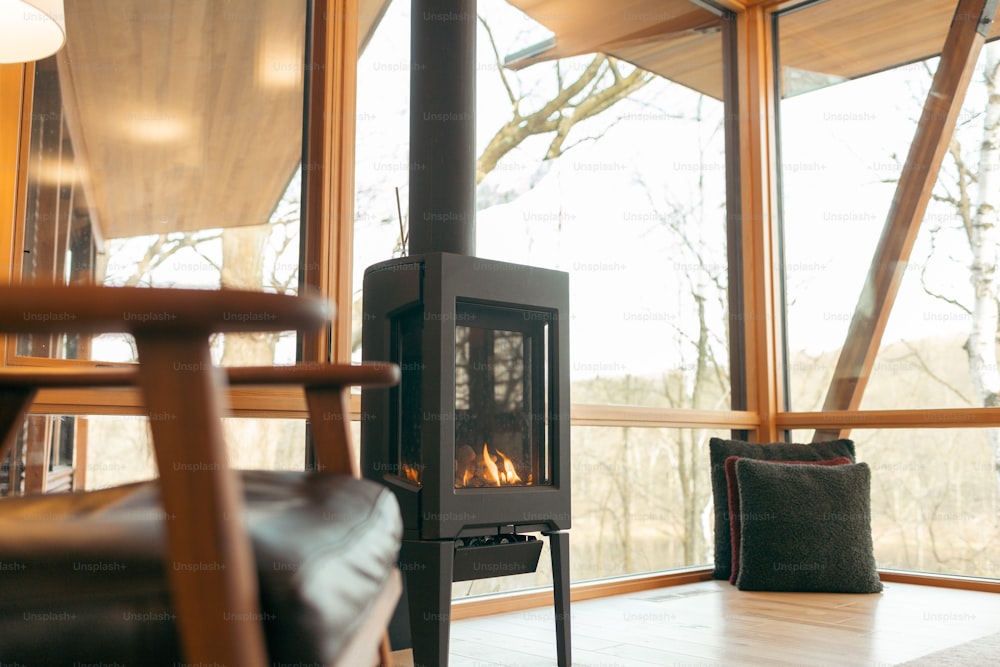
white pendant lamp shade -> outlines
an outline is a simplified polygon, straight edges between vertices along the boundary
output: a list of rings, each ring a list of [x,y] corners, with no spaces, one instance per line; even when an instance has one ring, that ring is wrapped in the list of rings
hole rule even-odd
[[[63,0],[0,0],[0,63],[10,63],[34,61],[50,56],[61,48],[65,41],[65,19]]]

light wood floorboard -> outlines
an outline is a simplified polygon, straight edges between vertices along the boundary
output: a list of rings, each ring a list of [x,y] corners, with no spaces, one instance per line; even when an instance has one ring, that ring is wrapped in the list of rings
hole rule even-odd
[[[740,592],[726,582],[706,581],[685,585],[574,603],[572,609],[573,665],[581,667],[695,667],[745,665],[812,665],[889,667],[1000,631],[1000,598],[996,594],[889,582],[881,595]],[[539,608],[454,622],[451,631],[450,663],[452,667],[550,667],[556,664],[552,610]],[[409,651],[394,652],[395,667],[411,665]]]

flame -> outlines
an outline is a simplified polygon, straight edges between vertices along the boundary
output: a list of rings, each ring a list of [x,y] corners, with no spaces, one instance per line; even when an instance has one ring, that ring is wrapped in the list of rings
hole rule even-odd
[[[476,454],[474,449],[466,444],[462,446],[456,451],[455,488],[468,488],[499,487],[517,485],[533,485],[530,473],[526,484],[519,474],[512,459],[499,450],[490,451],[488,444],[484,442],[480,456]]]
[[[501,476],[502,481],[506,484],[516,484],[522,481],[515,469],[513,462],[497,448],[496,453],[502,458],[504,470]]]
[[[501,486],[501,477],[497,466],[493,458],[488,449],[488,445],[484,442],[483,451],[483,459],[486,469],[485,476],[486,480],[498,486]]]
[[[417,484],[421,484],[420,471],[416,467],[408,464],[403,464],[401,468],[404,477],[409,481]]]

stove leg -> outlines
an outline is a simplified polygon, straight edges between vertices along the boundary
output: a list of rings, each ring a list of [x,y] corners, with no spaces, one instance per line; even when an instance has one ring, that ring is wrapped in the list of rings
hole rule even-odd
[[[412,642],[414,667],[447,667],[449,654],[450,624],[451,617],[450,613],[454,564],[454,541],[438,541],[403,540],[400,555],[400,566],[405,572]]]
[[[572,664],[571,653],[570,591],[569,544],[569,533],[565,531],[544,533],[548,536],[552,562],[555,621],[557,648],[557,658],[559,667],[568,667]]]

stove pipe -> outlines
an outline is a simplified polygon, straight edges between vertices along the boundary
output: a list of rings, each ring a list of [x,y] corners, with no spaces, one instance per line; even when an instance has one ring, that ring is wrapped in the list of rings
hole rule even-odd
[[[475,254],[476,175],[475,129],[476,27],[476,0],[412,0],[411,30],[409,200],[409,254],[444,252],[471,256]]]

